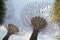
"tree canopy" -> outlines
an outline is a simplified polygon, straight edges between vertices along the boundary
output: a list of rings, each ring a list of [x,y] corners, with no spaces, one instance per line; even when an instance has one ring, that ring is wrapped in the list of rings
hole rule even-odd
[[[4,0],[0,0],[0,26],[2,24],[4,20],[5,12],[4,13],[5,9],[4,7],[5,5]]]

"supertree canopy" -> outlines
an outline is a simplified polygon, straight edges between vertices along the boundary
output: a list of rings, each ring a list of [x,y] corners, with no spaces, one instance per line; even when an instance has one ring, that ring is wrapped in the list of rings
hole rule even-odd
[[[18,28],[13,24],[8,24],[8,26],[7,31],[8,29],[7,35],[1,40],[8,40],[11,35],[17,32],[19,32]]]
[[[53,25],[51,21],[52,11],[50,10],[51,6],[49,3],[43,1],[39,2],[37,1],[35,2],[31,2],[26,5],[22,8],[21,14],[21,18],[22,22],[25,27],[31,27],[33,30],[33,32],[31,36],[30,40],[37,40],[38,33],[42,31],[44,32],[40,35],[44,34],[48,34],[56,32],[55,30],[54,32],[55,28],[54,30],[55,25]]]

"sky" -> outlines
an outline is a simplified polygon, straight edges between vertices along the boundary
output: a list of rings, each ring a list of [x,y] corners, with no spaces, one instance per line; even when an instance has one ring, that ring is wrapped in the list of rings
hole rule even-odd
[[[26,5],[27,3],[29,3],[29,2],[34,2],[34,1],[44,1],[49,3],[50,2],[50,4],[52,5],[54,1],[54,0],[12,0],[13,3],[13,6],[14,6],[14,11],[13,11],[14,14],[13,17],[10,20],[12,21],[8,21],[8,19],[7,20],[5,19],[6,22],[4,23],[4,25],[7,25],[8,23],[12,23],[14,24],[17,25],[18,28],[19,28],[20,31],[20,34],[19,35],[14,35],[14,34],[9,37],[9,40],[29,40],[30,37],[32,32],[32,29],[30,27],[24,27],[22,21],[21,21],[21,16],[20,15],[21,15],[21,10],[25,4]],[[50,36],[47,35],[40,35],[40,32],[38,36],[38,40],[55,40],[53,39],[53,36],[52,36],[53,34],[51,34],[52,38],[50,38]],[[2,38],[6,35],[7,32],[6,28],[4,26],[0,27],[0,40],[2,40]],[[17,19],[17,20],[16,19]],[[16,20],[16,21],[15,21]]]

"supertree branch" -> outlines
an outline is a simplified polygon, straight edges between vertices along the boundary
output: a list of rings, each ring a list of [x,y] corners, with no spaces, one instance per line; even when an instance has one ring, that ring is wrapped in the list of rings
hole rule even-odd
[[[8,29],[7,35],[2,39],[4,40],[8,40],[11,35],[19,31],[17,27],[13,24],[9,24],[8,27],[7,31]]]
[[[38,16],[34,17],[31,19],[31,23],[33,26],[33,32],[31,36],[30,40],[37,40],[37,38],[39,31],[40,31],[47,26],[47,22],[44,18],[40,17],[36,17]]]
[[[0,0],[0,26],[2,24],[4,20],[5,12],[4,13],[5,9],[5,4],[4,0]]]

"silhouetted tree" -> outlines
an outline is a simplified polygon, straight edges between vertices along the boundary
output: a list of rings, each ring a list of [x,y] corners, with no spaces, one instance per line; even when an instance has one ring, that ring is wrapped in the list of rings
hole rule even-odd
[[[0,25],[3,23],[5,15],[5,4],[4,0],[0,0]]]

